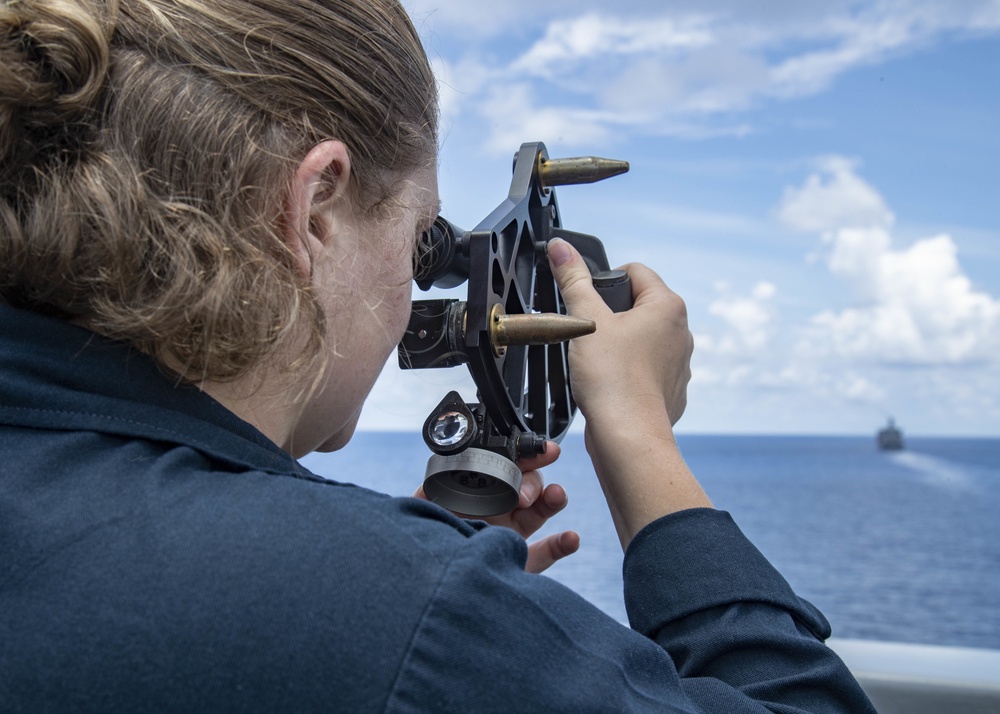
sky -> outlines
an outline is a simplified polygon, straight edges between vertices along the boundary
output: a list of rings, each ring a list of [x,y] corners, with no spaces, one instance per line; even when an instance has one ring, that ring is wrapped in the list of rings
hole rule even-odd
[[[630,161],[631,173],[602,183],[558,189],[563,225],[601,237],[613,265],[637,260],[653,267],[686,302],[695,341],[688,409],[676,429],[680,433],[871,434],[892,415],[908,435],[1000,437],[1000,55],[1000,0],[879,0],[796,3],[779,0],[634,0],[613,4],[591,0],[472,2],[465,0],[406,0],[439,80],[442,115],[439,177],[444,216],[464,227],[477,225],[507,194],[513,152],[525,141],[544,141],[552,157],[594,155]],[[474,402],[475,390],[463,369],[400,372],[392,359],[363,411],[360,428],[417,430],[444,393],[453,387]],[[464,298],[464,288],[434,295]]]

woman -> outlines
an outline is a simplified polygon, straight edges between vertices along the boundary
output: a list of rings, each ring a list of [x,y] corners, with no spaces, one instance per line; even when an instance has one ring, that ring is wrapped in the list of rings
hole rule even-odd
[[[293,459],[315,449],[335,450],[350,440],[362,403],[407,323],[414,241],[437,214],[435,89],[425,55],[405,12],[390,0],[8,0],[0,8],[0,432],[0,711],[49,711],[870,711],[870,704],[823,640],[830,632],[823,615],[799,599],[724,514],[715,511],[677,452],[670,428],[684,410],[691,342],[682,302],[649,269],[630,265],[636,307],[621,316],[610,313],[593,290],[580,256],[566,242],[549,245],[550,262],[571,312],[597,320],[598,332],[571,346],[575,396],[587,420],[588,446],[622,540],[630,631],[560,586],[532,573],[576,549],[572,533],[526,548],[522,539],[565,504],[564,493],[530,470],[520,506],[499,528],[464,521],[422,500],[393,498],[316,478]],[[604,368],[627,356],[637,367],[627,375]]]

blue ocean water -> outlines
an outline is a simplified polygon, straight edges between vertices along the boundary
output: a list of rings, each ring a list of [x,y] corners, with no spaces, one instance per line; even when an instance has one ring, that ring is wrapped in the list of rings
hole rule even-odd
[[[730,511],[743,530],[801,595],[817,605],[832,623],[835,637],[1000,649],[1000,439],[908,439],[905,452],[879,452],[870,437],[678,436],[683,455],[717,507]],[[543,532],[574,528],[582,535],[581,551],[557,564],[547,572],[622,622],[626,621],[621,592],[621,549],[580,435],[570,435],[563,443],[562,457],[544,473],[548,482],[561,482],[570,495],[570,505]],[[303,463],[322,476],[365,486],[395,495],[409,495],[420,484],[428,452],[416,433],[361,433],[340,453],[307,456]]]

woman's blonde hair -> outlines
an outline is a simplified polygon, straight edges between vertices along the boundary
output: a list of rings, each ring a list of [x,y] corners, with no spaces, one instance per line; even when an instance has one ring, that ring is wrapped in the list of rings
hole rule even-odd
[[[416,33],[404,10],[393,0],[2,0],[0,7],[0,296],[8,303],[65,317],[80,317],[95,331],[128,342],[192,378],[227,379],[241,376],[273,354],[293,324],[310,324],[311,337],[303,357],[315,356],[322,345],[324,317],[306,282],[298,274],[282,236],[281,215],[289,179],[310,147],[329,137],[345,142],[352,158],[352,196],[369,211],[393,197],[398,180],[433,159],[436,140],[436,95],[433,77]]]

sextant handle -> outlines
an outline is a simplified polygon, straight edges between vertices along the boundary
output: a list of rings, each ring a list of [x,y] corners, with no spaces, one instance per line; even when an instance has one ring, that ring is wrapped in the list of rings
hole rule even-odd
[[[633,302],[630,278],[625,270],[611,270],[603,243],[595,236],[554,227],[550,231],[550,238],[561,238],[574,246],[583,258],[592,276],[594,287],[613,312],[623,312],[631,309]]]
[[[606,304],[616,313],[628,311],[633,305],[633,298],[630,278],[627,272],[623,270],[609,270],[597,274],[592,277],[595,288]]]

